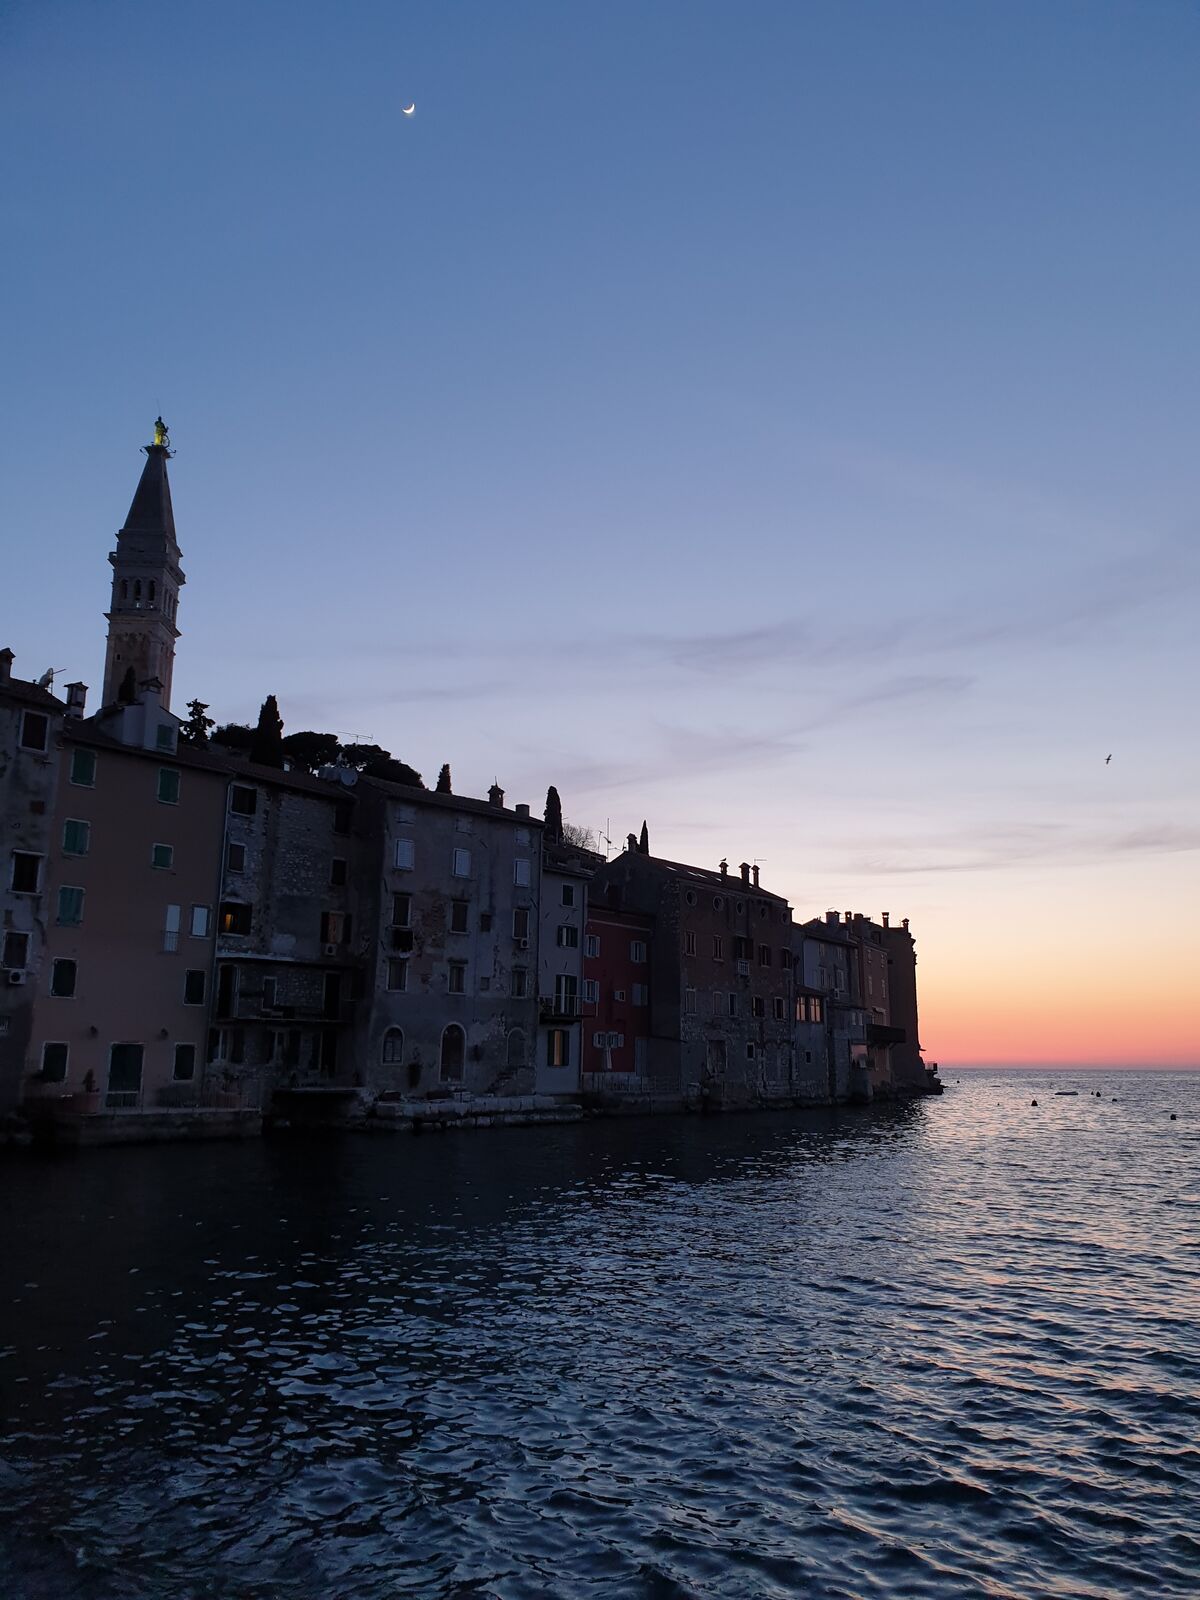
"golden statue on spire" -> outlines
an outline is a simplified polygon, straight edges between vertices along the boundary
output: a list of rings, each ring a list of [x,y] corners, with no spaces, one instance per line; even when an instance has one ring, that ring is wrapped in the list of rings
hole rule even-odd
[[[153,443],[155,447],[169,448],[169,436],[167,426],[160,415],[156,420],[154,426],[154,436]]]

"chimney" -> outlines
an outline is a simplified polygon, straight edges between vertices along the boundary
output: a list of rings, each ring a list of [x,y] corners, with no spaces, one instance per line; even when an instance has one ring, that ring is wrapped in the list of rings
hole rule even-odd
[[[881,913],[882,925],[885,929],[889,927],[889,918],[890,914],[885,911]]]
[[[750,864],[746,862],[742,862],[739,867],[741,879],[745,884],[749,884],[750,878]]]
[[[849,911],[844,911],[844,921],[847,926],[852,923],[852,913]]]
[[[503,808],[504,802],[504,791],[495,780],[488,792],[488,803],[495,807]]]
[[[825,917],[827,925],[836,925],[839,921],[839,913],[835,910],[827,910]]]
[[[906,933],[909,929],[909,917],[902,918],[902,927]]]
[[[67,685],[67,706],[66,715],[75,718],[83,718],[87,692],[87,686],[79,682],[74,682]]]
[[[722,880],[728,877],[728,862],[723,857],[719,864],[719,869]]]
[[[753,864],[751,870],[752,882],[754,887],[759,887],[759,868],[757,864]]]
[[[524,803],[517,803],[514,808],[516,816],[525,819],[530,818],[530,808],[528,804]]]
[[[7,685],[11,683],[14,654],[10,648],[0,649],[0,685]]]

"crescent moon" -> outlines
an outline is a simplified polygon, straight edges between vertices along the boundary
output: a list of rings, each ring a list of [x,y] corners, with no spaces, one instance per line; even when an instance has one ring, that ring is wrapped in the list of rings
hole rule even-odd
[[[408,106],[401,108],[403,114],[407,116],[413,115],[415,111],[415,102]]]

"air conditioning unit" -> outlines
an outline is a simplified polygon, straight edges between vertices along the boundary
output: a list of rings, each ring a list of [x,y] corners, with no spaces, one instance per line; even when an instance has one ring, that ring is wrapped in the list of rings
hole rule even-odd
[[[26,971],[15,969],[7,971],[6,978],[8,986],[16,986],[23,985],[26,980]]]
[[[521,950],[526,950],[529,946],[529,938],[520,938],[515,941],[516,947]]]
[[[327,943],[322,946],[322,954],[326,957],[332,957],[337,954],[338,948],[337,944]]]

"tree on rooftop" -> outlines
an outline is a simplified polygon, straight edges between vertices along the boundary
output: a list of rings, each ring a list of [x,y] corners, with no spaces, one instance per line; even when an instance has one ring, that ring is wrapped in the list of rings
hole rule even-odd
[[[639,849],[640,853],[647,856],[650,854],[647,822],[643,820],[639,842]]]
[[[595,834],[592,829],[564,820],[561,830],[561,842],[576,848],[595,852],[597,843]]]
[[[323,766],[332,765],[337,762],[340,750],[339,740],[335,734],[304,730],[285,736],[282,741],[283,751],[293,767],[315,774]]]
[[[441,768],[437,779],[435,792],[445,794],[452,794],[451,774],[449,763],[444,763]]]
[[[179,727],[179,736],[184,742],[194,745],[208,745],[210,732],[215,725],[215,720],[206,715],[209,708],[207,704],[195,699],[188,703],[189,718]]]
[[[545,828],[544,837],[551,842],[562,841],[564,827],[561,801],[556,787],[551,785],[547,792],[544,814]]]
[[[248,755],[254,743],[255,731],[247,725],[231,723],[217,728],[211,736],[211,742],[229,750]]]
[[[269,693],[261,707],[249,759],[260,765],[281,769],[285,766],[282,738],[283,724],[275,696]]]
[[[421,775],[409,765],[393,757],[389,751],[375,744],[348,744],[341,747],[341,758],[345,764],[368,776],[416,787],[424,787]]]

